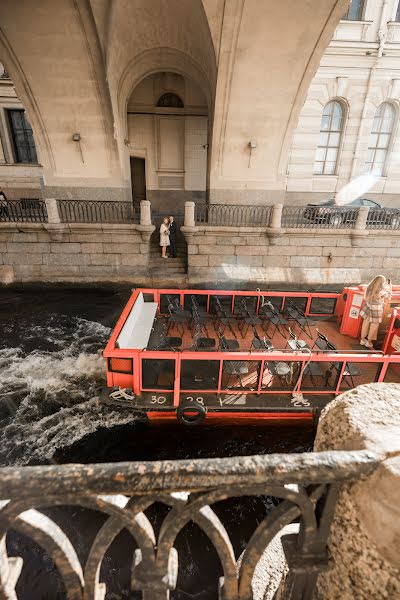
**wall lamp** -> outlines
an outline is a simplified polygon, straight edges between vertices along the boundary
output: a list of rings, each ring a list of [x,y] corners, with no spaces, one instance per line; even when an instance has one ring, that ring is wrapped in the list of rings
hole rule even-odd
[[[251,139],[253,140],[250,140],[248,146],[249,144],[250,152],[249,157],[248,168],[250,168],[251,161],[252,155],[253,150],[257,148],[257,142],[255,139]]]
[[[72,140],[77,143],[78,143],[82,161],[84,164],[84,159],[81,144],[81,137],[80,133],[75,133],[73,134],[72,135]]]

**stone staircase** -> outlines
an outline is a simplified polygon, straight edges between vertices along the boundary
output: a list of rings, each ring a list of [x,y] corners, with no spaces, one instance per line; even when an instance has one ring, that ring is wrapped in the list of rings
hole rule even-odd
[[[158,287],[165,285],[176,287],[184,287],[187,283],[187,244],[183,234],[180,231],[180,227],[184,222],[178,218],[176,220],[178,228],[177,235],[177,258],[171,258],[163,259],[161,256],[161,248],[159,245],[159,228],[162,221],[162,217],[156,216],[152,218],[156,228],[151,237],[150,244],[150,271],[153,281],[153,285]]]

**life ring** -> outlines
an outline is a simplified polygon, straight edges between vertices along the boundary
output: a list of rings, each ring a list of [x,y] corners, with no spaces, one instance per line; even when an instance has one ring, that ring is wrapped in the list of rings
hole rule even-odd
[[[185,425],[190,426],[198,425],[204,423],[206,416],[206,408],[201,404],[195,401],[181,403],[177,410],[177,418],[180,423]]]

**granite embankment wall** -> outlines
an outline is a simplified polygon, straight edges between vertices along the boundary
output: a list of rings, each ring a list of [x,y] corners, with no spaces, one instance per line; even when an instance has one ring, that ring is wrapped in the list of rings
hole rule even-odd
[[[269,228],[225,227],[205,226],[183,227],[188,244],[188,280],[191,285],[207,285],[214,287],[223,284],[238,284],[242,281],[257,283],[264,286],[268,284],[323,285],[366,282],[379,273],[383,273],[394,281],[400,282],[400,231],[366,231],[358,232],[354,230],[289,229],[273,230]]]
[[[154,226],[127,224],[60,224],[56,225],[44,223],[0,223],[0,283],[7,284],[23,282],[116,282],[123,281],[141,283],[146,283],[149,269],[149,239]]]

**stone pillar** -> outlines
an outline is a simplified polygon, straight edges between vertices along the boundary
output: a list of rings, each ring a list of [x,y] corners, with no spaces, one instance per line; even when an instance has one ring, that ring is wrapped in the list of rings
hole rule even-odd
[[[184,226],[187,227],[195,227],[195,203],[191,201],[186,201],[185,204],[185,209]]]
[[[53,198],[46,198],[45,200],[47,213],[48,215],[48,223],[58,224],[61,223],[61,219],[59,214],[57,200]]]
[[[316,600],[378,600],[400,598],[400,390],[398,384],[365,384],[345,393],[330,403],[322,413],[317,432],[315,447],[316,451],[369,449],[382,455],[382,462],[379,468],[371,475],[358,481],[346,484],[341,488],[330,533],[329,548],[333,561],[333,569],[318,576]]]
[[[281,228],[282,218],[283,205],[281,204],[274,204],[272,208],[271,214],[270,225],[268,225],[272,228],[277,228],[275,229]]]
[[[369,208],[367,207],[360,207],[358,211],[354,229],[357,230],[365,230],[366,228],[367,220],[369,212]]]
[[[151,205],[150,201],[146,200],[142,200],[140,203],[140,225],[150,225],[152,224],[151,219]]]

